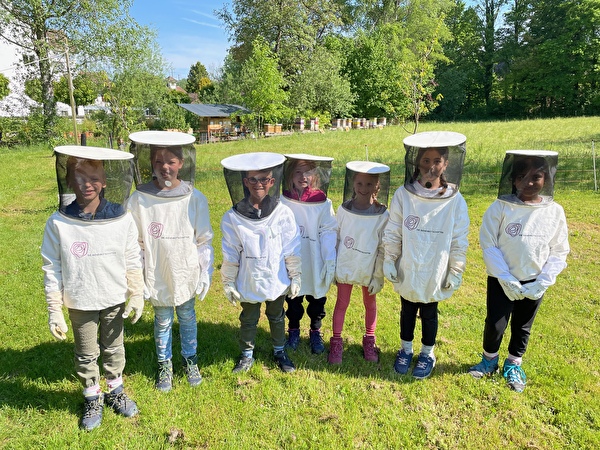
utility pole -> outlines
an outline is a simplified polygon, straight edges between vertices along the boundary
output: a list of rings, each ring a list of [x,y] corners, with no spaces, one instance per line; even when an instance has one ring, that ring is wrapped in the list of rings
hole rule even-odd
[[[67,37],[65,35],[65,47],[66,65],[68,81],[69,92],[72,115],[74,134],[74,139],[76,146],[78,143],[78,135],[76,117],[76,108],[74,98],[74,89],[72,81],[69,58],[69,49]]]

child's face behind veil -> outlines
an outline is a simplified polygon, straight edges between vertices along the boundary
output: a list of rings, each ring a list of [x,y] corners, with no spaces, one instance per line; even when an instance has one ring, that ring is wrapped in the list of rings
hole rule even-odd
[[[249,192],[249,201],[254,205],[260,205],[264,198],[268,195],[269,191],[275,183],[275,180],[272,176],[272,172],[268,170],[266,171],[248,171],[246,176],[243,180],[244,184]]]
[[[355,203],[359,205],[368,205],[372,204],[379,189],[379,177],[378,175],[362,173],[355,173],[353,185],[355,197],[354,198]]]
[[[69,169],[69,185],[75,193],[78,204],[82,206],[91,204],[92,202],[99,201],[100,194],[106,186],[106,175],[101,161],[82,160]]]

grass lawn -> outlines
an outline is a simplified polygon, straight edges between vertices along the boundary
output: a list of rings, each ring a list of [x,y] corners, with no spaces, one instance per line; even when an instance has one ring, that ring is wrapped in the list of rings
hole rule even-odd
[[[237,342],[240,309],[232,307],[224,297],[218,272],[221,262],[219,221],[224,212],[231,207],[219,160],[232,154],[255,151],[319,154],[334,157],[334,174],[329,193],[336,209],[342,199],[344,163],[367,157],[392,167],[392,193],[404,180],[402,139],[408,134],[401,128],[315,133],[197,146],[197,186],[208,197],[215,238],[215,275],[207,299],[197,303],[199,363],[204,382],[197,388],[190,388],[182,374],[179,358],[174,358],[176,374],[173,391],[161,395],[153,388],[156,365],[153,337],[153,312],[149,304],[137,325],[126,321],[125,389],[138,404],[140,415],[126,420],[105,408],[103,426],[89,433],[77,429],[82,401],[80,385],[74,375],[72,331],[65,342],[55,342],[48,331],[40,248],[45,221],[58,206],[53,154],[48,148],[0,148],[0,338],[0,447],[8,449],[104,448],[108,449],[227,448],[246,449],[439,448],[600,449],[600,349],[596,343],[600,332],[600,258],[600,195],[593,191],[592,140],[600,141],[600,118],[589,118],[477,123],[422,124],[419,131],[442,129],[461,132],[467,136],[466,172],[461,188],[470,209],[470,245],[463,285],[453,297],[440,305],[436,368],[429,379],[421,381],[395,374],[392,366],[399,343],[399,299],[388,281],[378,297],[377,343],[381,349],[380,363],[367,363],[362,357],[364,306],[355,288],[344,326],[344,360],[342,366],[328,366],[325,355],[311,355],[308,343],[308,317],[304,318],[300,349],[289,354],[299,369],[293,374],[282,374],[273,361],[267,321],[263,314],[259,324],[254,367],[244,375],[230,373],[239,352]],[[558,184],[555,197],[565,210],[569,226],[571,251],[567,268],[548,291],[537,316],[523,366],[528,378],[527,388],[520,395],[508,389],[500,374],[484,380],[474,380],[465,371],[480,359],[485,303],[485,271],[477,236],[483,213],[495,197],[501,161],[506,150],[527,148],[559,151],[559,173],[573,173],[568,182]],[[323,332],[327,343],[331,335],[331,319],[337,288],[331,287]],[[180,354],[177,325],[174,330],[174,355]],[[507,338],[501,348],[501,360],[506,356]],[[416,326],[416,350],[421,330]]]

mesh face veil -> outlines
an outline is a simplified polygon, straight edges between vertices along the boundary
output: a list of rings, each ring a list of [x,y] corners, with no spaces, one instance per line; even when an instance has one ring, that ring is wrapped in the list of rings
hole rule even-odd
[[[73,218],[85,221],[111,219],[122,216],[126,212],[124,207],[129,197],[133,181],[133,170],[132,155],[121,151],[104,148],[67,145],[54,148],[56,159],[56,171],[59,194],[59,211],[63,214]]]
[[[331,167],[333,158],[316,156],[305,154],[286,154],[286,160],[284,164],[283,177],[282,183],[283,189],[283,195],[289,199],[303,201],[323,201],[326,199],[331,175]]]
[[[404,185],[407,190],[413,194],[428,198],[444,198],[452,196],[458,192],[462,175],[466,148],[466,137],[460,133],[441,131],[419,133],[406,137],[403,142],[406,150],[405,161],[405,180]]]
[[[553,201],[554,185],[558,162],[558,153],[553,151],[535,150],[510,150],[506,152],[503,164],[498,193],[498,198],[508,202],[547,203]]]
[[[346,209],[356,212],[362,210],[371,211],[367,214],[379,214],[384,212],[387,207],[389,193],[390,177],[390,169],[387,165],[374,162],[362,161],[351,161],[346,164],[346,171],[343,202],[342,206]],[[364,209],[368,202],[375,206]]]
[[[233,208],[242,215],[251,219],[261,219],[268,216],[278,204],[281,187],[285,157],[280,154],[264,152],[242,154],[231,156],[222,160],[221,163],[224,168],[224,176],[232,202]]]
[[[160,188],[170,189],[178,180],[192,187],[194,186],[195,179],[196,151],[194,146],[195,138],[190,134],[179,132],[157,131],[142,131],[129,134],[129,139],[131,140],[130,151],[134,156],[135,168],[135,181],[138,186],[153,182]]]

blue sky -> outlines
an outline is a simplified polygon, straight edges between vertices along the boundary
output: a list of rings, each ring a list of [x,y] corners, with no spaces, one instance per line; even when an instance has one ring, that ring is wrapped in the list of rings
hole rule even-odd
[[[163,56],[171,67],[169,75],[177,79],[186,78],[192,65],[199,61],[206,67],[209,72],[221,66],[229,48],[226,31],[213,12],[229,2],[225,0],[174,0],[170,1],[146,0],[134,0],[129,14],[140,24],[148,26],[156,30],[158,34],[158,41]]]

